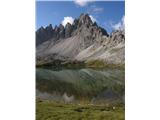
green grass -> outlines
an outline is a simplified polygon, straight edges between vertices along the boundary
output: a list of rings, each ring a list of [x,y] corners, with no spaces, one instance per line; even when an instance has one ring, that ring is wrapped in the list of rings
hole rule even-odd
[[[106,63],[102,61],[98,60],[89,60],[91,61],[87,61],[86,64],[87,67],[100,68],[102,68],[106,66]]]
[[[86,67],[91,68],[103,68],[116,69],[120,69],[124,70],[125,69],[125,65],[123,64],[109,64],[102,60],[88,60],[90,61],[86,61],[85,65],[86,63]]]
[[[108,105],[110,104],[104,105],[106,104],[101,105],[83,104],[69,104],[59,103],[51,101],[43,101],[37,100],[36,105],[36,120],[124,120],[124,105],[120,104],[114,105]]]
[[[107,63],[106,61],[102,60],[90,60],[83,62],[85,61],[70,61],[66,62],[58,60],[56,60],[54,61],[49,63],[47,62],[41,61],[36,63],[36,67],[41,68],[51,68],[51,67],[55,69],[56,68],[60,68],[73,69],[88,68],[100,69],[104,68],[115,69],[120,69],[124,70],[125,69],[125,65],[123,64],[115,64]],[[112,52],[117,50],[118,49],[113,49]]]

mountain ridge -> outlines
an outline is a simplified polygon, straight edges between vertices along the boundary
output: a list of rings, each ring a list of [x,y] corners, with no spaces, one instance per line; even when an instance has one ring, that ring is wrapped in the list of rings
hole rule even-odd
[[[98,26],[96,22],[93,23],[91,19],[88,14],[84,14],[81,14],[79,18],[74,20],[73,24],[67,23],[65,27],[61,24],[60,25],[53,28],[51,24],[45,28],[42,27],[36,31],[36,55],[37,65],[41,65],[54,62],[55,60],[68,61],[82,61],[86,62],[90,61],[97,60],[103,61],[108,64],[124,64],[124,60],[125,36],[125,32],[120,30],[114,31],[110,34],[109,35],[105,29]]]

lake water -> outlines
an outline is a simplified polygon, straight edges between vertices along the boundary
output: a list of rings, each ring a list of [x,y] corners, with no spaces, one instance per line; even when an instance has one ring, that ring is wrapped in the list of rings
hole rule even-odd
[[[70,96],[74,96],[75,99],[88,98],[111,98],[119,96],[122,96],[124,93],[124,70],[116,69],[92,69],[88,68],[78,69],[51,69],[37,68],[36,71],[36,96],[43,99],[47,99],[60,100],[64,94]]]

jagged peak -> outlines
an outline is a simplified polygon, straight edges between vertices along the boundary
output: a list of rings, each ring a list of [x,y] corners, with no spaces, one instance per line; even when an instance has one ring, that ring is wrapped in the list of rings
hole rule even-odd
[[[43,27],[42,25],[39,29],[41,30],[45,28]]]
[[[82,13],[78,19],[80,24],[93,24],[93,23],[88,13],[86,14]]]
[[[74,24],[78,23],[78,19],[76,18],[75,17],[73,24]]]
[[[89,18],[90,18],[88,13],[81,13],[80,17],[79,15],[79,19],[82,18],[86,18],[84,17]]]
[[[88,31],[89,32],[85,34],[90,34],[90,35],[91,38],[93,34],[93,37],[95,40],[96,38],[97,37],[102,36],[104,35],[108,37],[109,36],[107,32],[104,28],[98,26],[96,22],[93,23],[88,13],[87,14],[83,13],[78,17],[80,18],[75,19],[73,23],[74,24],[67,23],[65,27],[61,24],[60,24],[57,26],[56,24],[53,29],[52,24],[50,24],[45,28],[41,27],[39,31],[37,29],[37,33],[42,35],[39,36],[42,36],[41,39],[45,39],[41,41],[46,41],[48,38],[48,41],[51,37],[52,38],[56,40],[61,39],[68,38],[75,35],[82,35],[86,33],[82,30]],[[89,33],[93,33],[91,34]],[[49,34],[49,38],[48,36]],[[87,37],[86,39],[88,39]],[[85,35],[84,36],[85,38]]]
[[[71,27],[69,26],[73,26],[68,22],[65,27],[66,28]]]
[[[61,23],[59,26],[60,27],[64,27]]]
[[[44,29],[49,30],[53,30],[52,24],[50,24]]]
[[[57,27],[61,30],[64,30],[66,28],[61,24]]]
[[[52,24],[49,24],[48,27],[52,28]]]
[[[36,32],[44,31],[45,29],[42,25],[39,29],[38,28]]]

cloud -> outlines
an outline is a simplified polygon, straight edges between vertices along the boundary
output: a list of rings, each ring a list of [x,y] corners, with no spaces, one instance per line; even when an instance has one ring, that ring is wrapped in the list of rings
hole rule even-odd
[[[99,7],[95,8],[94,7],[93,12],[102,12],[103,10],[103,8],[97,8]]]
[[[121,20],[117,23],[113,25],[112,23],[112,28],[115,30],[125,30],[125,16],[123,16]]]
[[[96,6],[97,5],[92,5],[88,8],[87,12],[90,14],[98,14],[104,11],[104,8]]]
[[[103,12],[104,9],[102,7],[98,7],[94,5],[93,5],[88,9],[88,13],[97,14]]]
[[[74,3],[79,6],[82,7],[86,6],[87,4],[94,1],[95,0],[74,0]]]
[[[95,18],[91,15],[88,16],[91,18],[91,19],[93,23],[97,21],[96,18]]]
[[[74,22],[74,18],[67,16],[66,18],[65,16],[62,22],[62,25],[65,27],[67,23],[73,24],[72,23]]]

